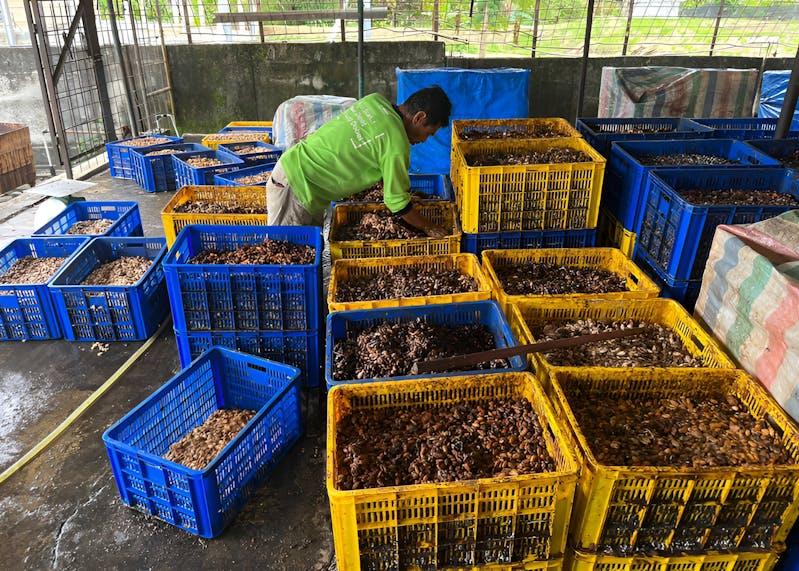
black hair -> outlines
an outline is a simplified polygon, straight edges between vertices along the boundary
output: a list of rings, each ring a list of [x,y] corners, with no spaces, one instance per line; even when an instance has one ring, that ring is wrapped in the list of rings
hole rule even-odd
[[[412,116],[421,111],[426,113],[427,117],[424,125],[437,125],[441,127],[445,127],[449,124],[449,120],[452,106],[451,102],[444,90],[438,85],[433,86],[421,89],[410,95],[402,105],[407,109],[408,113]]]

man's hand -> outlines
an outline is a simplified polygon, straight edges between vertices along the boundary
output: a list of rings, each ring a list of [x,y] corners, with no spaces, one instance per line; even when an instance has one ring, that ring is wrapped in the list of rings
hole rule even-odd
[[[443,238],[449,234],[442,228],[438,226],[433,225],[425,229],[425,233],[430,237],[435,238]]]

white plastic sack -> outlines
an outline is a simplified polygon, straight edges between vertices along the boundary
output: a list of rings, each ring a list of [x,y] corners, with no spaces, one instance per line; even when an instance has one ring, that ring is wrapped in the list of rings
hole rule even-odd
[[[331,119],[339,115],[354,104],[356,99],[352,98],[328,95],[300,95],[285,101],[278,106],[273,119],[273,144],[284,150],[296,144]]]

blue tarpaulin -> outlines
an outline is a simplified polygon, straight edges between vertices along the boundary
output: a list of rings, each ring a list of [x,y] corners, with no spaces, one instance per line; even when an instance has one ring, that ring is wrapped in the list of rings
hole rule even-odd
[[[761,89],[758,116],[763,117],[778,118],[784,101],[791,73],[790,70],[764,71]],[[799,105],[798,103],[791,126],[791,130],[799,130]]]
[[[442,87],[449,97],[453,105],[451,119],[498,119],[523,118],[528,116],[529,70],[513,68],[479,69],[444,68],[404,70],[397,68],[398,86],[398,105],[417,90],[434,85]],[[451,127],[441,129],[424,143],[411,146],[411,172],[425,174],[450,174]]]

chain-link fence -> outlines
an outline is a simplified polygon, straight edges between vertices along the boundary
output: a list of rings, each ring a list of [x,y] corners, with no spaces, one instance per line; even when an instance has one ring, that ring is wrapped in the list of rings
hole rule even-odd
[[[594,0],[590,48],[591,56],[642,55],[735,55],[759,57],[791,57],[795,52],[799,29],[799,3],[795,0]],[[439,40],[446,43],[448,54],[484,57],[575,57],[583,54],[589,0],[365,0],[365,41]],[[298,42],[358,41],[357,2],[353,0],[114,0],[118,22],[134,21],[147,28],[157,27],[167,43]],[[95,2],[100,26],[108,18],[109,0]],[[0,0],[0,8],[7,2],[13,18],[17,18],[14,6],[23,0]],[[29,42],[29,38],[16,38],[17,43]],[[8,43],[8,29],[15,27],[6,25],[5,39]]]

